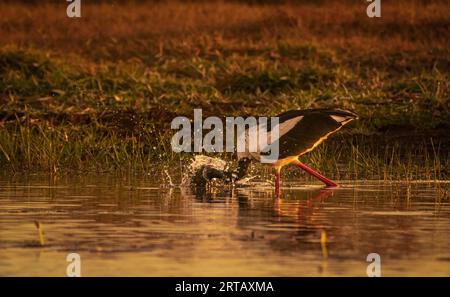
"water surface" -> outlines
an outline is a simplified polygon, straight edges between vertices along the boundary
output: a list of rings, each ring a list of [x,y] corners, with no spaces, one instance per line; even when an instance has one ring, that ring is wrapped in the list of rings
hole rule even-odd
[[[81,272],[83,276],[112,275],[169,276],[316,276],[324,275],[366,276],[366,258],[369,253],[378,253],[381,258],[382,275],[443,275],[450,276],[450,205],[445,193],[450,189],[449,182],[431,183],[427,182],[391,183],[374,181],[342,182],[339,189],[326,190],[317,185],[304,186],[298,181],[284,183],[281,199],[273,199],[273,188],[261,183],[232,189],[226,188],[215,189],[207,193],[195,193],[189,188],[164,186],[150,176],[119,177],[108,175],[53,178],[39,175],[25,177],[1,176],[0,181],[0,275],[21,275],[65,276],[67,264],[66,257],[68,253],[78,253],[81,258]],[[42,223],[44,234],[44,245],[40,247],[35,221]]]

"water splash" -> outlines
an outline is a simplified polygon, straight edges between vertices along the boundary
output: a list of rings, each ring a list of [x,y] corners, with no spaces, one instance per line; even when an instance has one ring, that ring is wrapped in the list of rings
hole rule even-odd
[[[231,185],[230,184],[241,187],[256,186],[272,186],[271,182],[266,180],[261,181],[260,175],[249,175],[237,180],[235,164],[231,163],[219,158],[215,158],[203,155],[196,155],[189,166],[187,172],[183,175],[182,184],[186,185],[190,185],[198,187],[202,187],[208,185],[213,181],[215,186]]]
[[[188,167],[183,177],[182,182],[183,185],[205,186],[210,180],[215,179],[225,181],[228,175],[228,166],[227,162],[219,158],[214,158],[203,155],[196,155]]]

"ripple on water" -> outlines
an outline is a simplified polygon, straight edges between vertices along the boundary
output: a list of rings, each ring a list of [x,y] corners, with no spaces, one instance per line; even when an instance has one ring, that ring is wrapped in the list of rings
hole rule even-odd
[[[383,275],[450,275],[449,263],[450,255],[450,201],[440,198],[434,183],[429,182],[387,183],[379,181],[343,182],[339,189],[325,190],[318,184],[304,185],[294,180],[283,182],[281,199],[274,199],[271,182],[252,180],[242,186],[219,188],[200,194],[193,193],[189,187],[165,189],[157,181],[145,177],[128,179],[106,176],[68,177],[55,181],[46,177],[35,176],[24,180],[3,178],[0,185],[0,275],[64,275],[65,256],[70,252],[79,252],[82,258],[84,275],[323,275],[365,275],[367,253],[376,252],[382,257]],[[44,247],[39,245],[34,221],[41,222],[45,243]],[[322,244],[327,246],[328,257],[323,259]],[[439,187],[450,188],[450,183],[440,183]],[[326,242],[321,242],[321,234],[326,234]]]

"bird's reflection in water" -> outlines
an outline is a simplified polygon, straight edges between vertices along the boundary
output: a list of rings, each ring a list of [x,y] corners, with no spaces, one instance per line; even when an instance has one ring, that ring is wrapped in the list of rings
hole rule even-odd
[[[274,249],[281,250],[291,249],[296,250],[303,244],[320,244],[321,231],[327,231],[327,226],[323,224],[324,220],[321,214],[321,210],[324,206],[323,202],[328,199],[333,195],[333,190],[325,189],[307,189],[303,191],[296,190],[294,195],[286,195],[285,197],[275,198],[272,190],[268,190],[249,187],[240,188],[224,187],[207,189],[193,189],[197,200],[208,203],[231,203],[235,207],[237,204],[237,214],[236,223],[238,228],[250,231],[252,239],[268,240]]]
[[[332,191],[328,189],[323,189],[318,191],[308,192],[301,192],[299,196],[295,197],[295,199],[275,199],[274,204],[274,210],[278,217],[286,217],[291,218],[295,220],[300,220],[304,221],[306,219],[311,221],[311,223],[314,222],[314,215],[319,212],[323,201],[332,195]]]
[[[307,189],[300,191],[296,190],[293,194],[286,193],[285,197],[275,198],[272,190],[267,190],[250,187],[238,188],[222,187],[207,189],[197,189],[195,196],[197,200],[207,203],[228,203],[230,208],[237,208],[236,215],[236,227],[241,230],[243,235],[240,235],[234,239],[244,241],[256,248],[263,246],[265,251],[268,247],[272,252],[281,255],[289,255],[302,254],[306,252],[321,256],[322,260],[316,264],[319,273],[326,275],[328,273],[327,246],[325,236],[328,230],[322,212],[325,200],[333,196],[333,190],[327,189]]]
[[[193,195],[195,196],[196,200],[203,202],[225,202],[234,196],[233,189],[231,186],[224,186],[222,187],[196,187],[182,188],[182,190],[188,189],[188,192],[182,191],[183,194],[188,196]]]
[[[269,238],[271,243],[275,249],[292,250],[297,250],[302,244],[316,244],[320,242],[320,233],[328,228],[323,223],[321,212],[324,200],[332,196],[333,190],[322,189],[324,190],[306,191],[298,192],[295,196],[284,198],[264,199],[256,192],[237,190],[237,198],[239,202],[239,212],[237,222],[239,227],[253,230],[255,236],[262,238]]]
[[[239,203],[240,217],[253,217],[258,212],[263,213],[267,213],[267,217],[279,222],[302,222],[302,224],[309,222],[313,224],[315,220],[314,217],[320,212],[320,208],[323,206],[322,202],[333,194],[333,190],[325,189],[310,191],[298,191],[295,196],[289,196],[270,199],[263,193],[247,189],[236,189],[236,196]],[[324,227],[319,225],[316,227]]]

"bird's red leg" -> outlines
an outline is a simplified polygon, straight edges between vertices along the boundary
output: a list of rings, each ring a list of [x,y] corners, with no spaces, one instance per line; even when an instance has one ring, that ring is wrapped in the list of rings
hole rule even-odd
[[[295,164],[298,167],[302,169],[308,173],[315,177],[321,181],[328,187],[338,187],[338,184],[320,174],[307,166],[298,160],[296,160],[291,163]]]
[[[275,169],[275,196],[278,197],[279,197],[280,193],[280,175],[281,167],[274,167]]]

